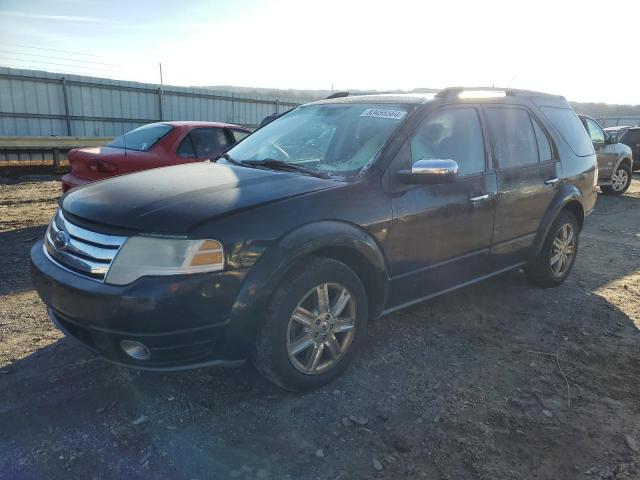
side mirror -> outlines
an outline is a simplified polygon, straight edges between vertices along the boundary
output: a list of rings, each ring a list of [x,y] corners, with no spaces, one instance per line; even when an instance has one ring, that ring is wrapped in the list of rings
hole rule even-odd
[[[605,143],[610,144],[614,144],[619,143],[619,138],[617,134],[613,134],[613,133],[606,137]]]
[[[458,173],[459,169],[458,163],[451,159],[421,159],[413,164],[411,170],[400,170],[398,174],[403,182],[407,184],[433,184],[449,182],[454,180]]]

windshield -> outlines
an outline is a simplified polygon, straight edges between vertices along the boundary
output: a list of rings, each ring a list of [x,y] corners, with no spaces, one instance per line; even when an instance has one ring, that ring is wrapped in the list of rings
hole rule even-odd
[[[107,144],[107,146],[118,148],[123,148],[140,151],[146,151],[153,147],[154,144],[164,136],[173,128],[171,125],[160,123],[154,123],[139,127],[123,135],[116,138]]]
[[[391,104],[382,105],[360,104],[320,104],[300,107],[268,124],[248,137],[242,142],[227,152],[232,159],[239,161],[255,161],[276,160],[329,174],[348,176],[356,174],[371,161],[381,148],[406,117],[407,111],[405,107]]]

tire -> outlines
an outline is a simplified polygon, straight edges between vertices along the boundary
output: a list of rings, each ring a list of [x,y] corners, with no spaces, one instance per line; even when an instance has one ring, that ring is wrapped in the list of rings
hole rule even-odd
[[[253,357],[254,366],[267,379],[286,390],[303,391],[319,388],[340,376],[349,365],[366,335],[368,315],[368,303],[365,288],[356,273],[343,263],[333,259],[322,257],[309,257],[288,274],[272,298],[263,324],[258,332]],[[322,307],[321,298],[328,298],[330,308]]]
[[[613,184],[606,186],[602,186],[601,189],[604,194],[611,195],[620,195],[626,192],[630,185],[632,180],[632,172],[630,167],[626,164],[622,164],[615,170],[612,176],[612,180]],[[620,181],[615,177],[621,177]]]
[[[543,287],[556,287],[563,283],[569,274],[575,261],[578,251],[580,229],[579,224],[574,214],[565,210],[560,213],[550,228],[544,243],[539,253],[533,258],[529,262],[525,267],[525,273],[532,282]],[[573,234],[571,244],[572,247],[571,254],[563,265],[557,264],[563,259],[561,254],[560,259],[554,263],[552,261],[558,258],[559,249],[561,244],[563,244],[562,237],[565,231],[564,228],[570,229]],[[569,251],[564,247],[564,252]]]

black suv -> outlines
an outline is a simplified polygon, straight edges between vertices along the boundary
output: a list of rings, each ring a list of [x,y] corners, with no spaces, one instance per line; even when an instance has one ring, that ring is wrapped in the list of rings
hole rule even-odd
[[[542,286],[560,285],[570,272],[577,253],[579,233],[596,200],[597,165],[592,143],[574,112],[562,97],[517,90],[467,90],[452,88],[431,96],[383,95],[336,98],[304,105],[279,117],[233,147],[217,161],[164,168],[114,178],[69,191],[62,199],[44,238],[32,248],[32,272],[38,292],[48,306],[51,319],[64,332],[111,361],[139,368],[169,370],[220,364],[238,364],[249,358],[266,377],[284,388],[301,390],[317,387],[337,377],[345,369],[366,337],[368,321],[396,310],[520,266],[533,281]]]
[[[630,147],[632,151],[633,163],[633,171],[640,171],[640,127],[614,127],[610,129],[606,129],[607,133],[612,133],[618,136],[620,142]]]

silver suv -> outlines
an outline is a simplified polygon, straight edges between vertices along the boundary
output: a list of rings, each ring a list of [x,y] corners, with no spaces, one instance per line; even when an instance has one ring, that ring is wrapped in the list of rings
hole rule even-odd
[[[598,183],[603,193],[618,195],[622,194],[629,188],[632,178],[632,169],[633,161],[631,148],[628,146],[619,142],[618,136],[614,134],[607,134],[596,120],[591,117],[584,115],[579,115],[580,120],[591,138],[597,157],[599,170]]]

